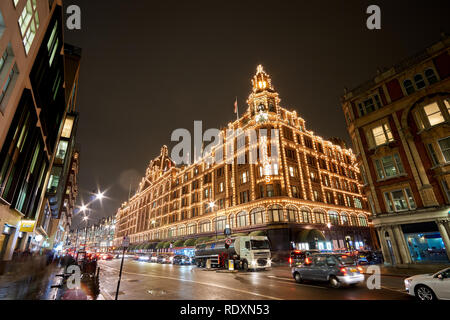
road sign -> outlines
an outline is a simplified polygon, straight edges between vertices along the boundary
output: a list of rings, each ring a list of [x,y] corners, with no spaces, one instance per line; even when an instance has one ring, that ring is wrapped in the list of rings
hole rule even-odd
[[[227,238],[225,242],[227,245],[231,245],[232,241],[233,240],[229,238],[228,239]]]
[[[123,239],[122,246],[125,247],[129,247],[129,238],[125,236]]]

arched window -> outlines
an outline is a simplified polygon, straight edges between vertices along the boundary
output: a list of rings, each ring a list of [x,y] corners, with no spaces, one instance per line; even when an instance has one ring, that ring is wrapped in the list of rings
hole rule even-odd
[[[185,235],[186,229],[187,228],[183,225],[181,226],[179,226],[178,229],[178,235],[181,236]]]
[[[358,226],[357,216],[356,218],[356,216],[352,214],[351,216],[350,214],[351,225],[354,226]]]
[[[329,211],[328,214],[330,222],[333,225],[339,225],[339,217],[338,213],[333,211]]]
[[[283,210],[283,209],[281,206],[277,205],[273,205],[273,206],[269,208],[268,213],[269,217],[269,221],[274,222],[280,222],[284,221]]]
[[[407,79],[408,80],[404,80],[403,85],[405,90],[408,95],[414,92],[415,90],[413,84],[411,80]]]
[[[416,85],[417,89],[419,89],[419,90],[425,87],[426,85],[424,80],[421,74],[416,74],[414,77],[414,81]]]
[[[247,226],[248,225],[247,212],[243,211],[237,214],[237,226],[238,228]]]
[[[311,213],[309,209],[303,208],[301,209],[300,218],[301,218],[300,221],[304,223],[312,223]]]
[[[172,227],[174,228],[170,228],[168,231],[168,238],[171,238],[176,236],[176,228]]]
[[[262,224],[264,223],[264,215],[265,209],[261,207],[260,207],[253,209],[250,213],[251,224],[253,225]]]
[[[359,217],[358,215],[360,226],[368,227],[366,226],[368,226],[367,219],[364,215],[360,215]]]
[[[314,212],[315,218],[315,223],[318,224],[327,224],[326,213],[322,211],[316,211]]]
[[[196,224],[190,224],[189,226],[188,224],[187,234],[193,234],[197,233],[197,228]]]
[[[429,68],[430,69],[425,70],[425,76],[427,79],[430,85],[438,81],[434,71],[433,69]]]
[[[215,230],[224,230],[226,226],[226,217],[224,216],[220,217],[218,217],[216,222],[216,219],[214,219],[215,225]]]
[[[288,206],[286,209],[287,211],[287,215],[288,221],[293,222],[297,222],[299,221],[298,214],[298,209],[296,207],[292,206]]]
[[[235,228],[235,216],[236,215],[232,214],[229,217],[229,224],[231,229]]]
[[[202,233],[208,232],[211,231],[211,225],[210,221],[203,221],[199,223],[199,232]]]
[[[341,217],[342,225],[349,225],[349,219],[347,214],[345,213],[341,213]]]

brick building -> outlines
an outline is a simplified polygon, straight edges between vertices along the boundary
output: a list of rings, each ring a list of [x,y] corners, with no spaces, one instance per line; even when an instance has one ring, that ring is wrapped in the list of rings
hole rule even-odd
[[[373,222],[378,234],[386,263],[397,265],[407,265],[426,262],[449,262],[450,252],[450,228],[449,224],[450,194],[450,113],[450,61],[449,52],[450,38],[443,34],[440,41],[411,57],[384,71],[379,71],[377,76],[355,89],[347,92],[343,98],[343,110],[346,117],[348,128],[363,176],[364,184],[364,191],[374,215]]]

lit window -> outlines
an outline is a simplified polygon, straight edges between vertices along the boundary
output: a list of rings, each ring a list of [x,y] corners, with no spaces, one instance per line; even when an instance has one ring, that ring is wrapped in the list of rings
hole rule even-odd
[[[289,173],[290,177],[294,177],[294,169],[291,165],[289,168]]]
[[[371,129],[371,131],[373,138],[373,142],[375,146],[379,146],[394,140],[390,129],[388,124],[386,123],[381,125],[380,125]]]
[[[18,20],[23,42],[25,49],[26,54],[28,54],[36,34],[36,32],[39,27],[39,19],[37,10],[36,5],[36,0],[28,0]]]
[[[424,111],[427,118],[431,126],[433,126],[443,122],[445,122],[445,120],[442,114],[438,104],[439,103],[435,102],[433,103],[428,105],[424,107]]]
[[[398,154],[395,154],[376,159],[375,162],[379,178],[381,179],[393,177],[397,176],[404,173],[404,170]]]
[[[72,129],[74,121],[74,118],[68,116],[65,120],[61,136],[65,138],[70,138],[71,136]]]
[[[446,162],[450,162],[450,137],[447,137],[447,138],[439,140],[438,142],[442,152],[444,158]]]
[[[360,199],[358,198],[353,198],[354,200],[354,204],[355,208],[363,209],[362,208],[362,204]]]

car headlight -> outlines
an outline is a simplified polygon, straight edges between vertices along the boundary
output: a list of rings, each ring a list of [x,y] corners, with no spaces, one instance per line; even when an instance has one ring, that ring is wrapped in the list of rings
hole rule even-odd
[[[251,263],[252,266],[256,266],[257,262],[256,260],[253,260]]]
[[[408,288],[409,288],[412,280],[408,278],[404,280],[405,287]]]

